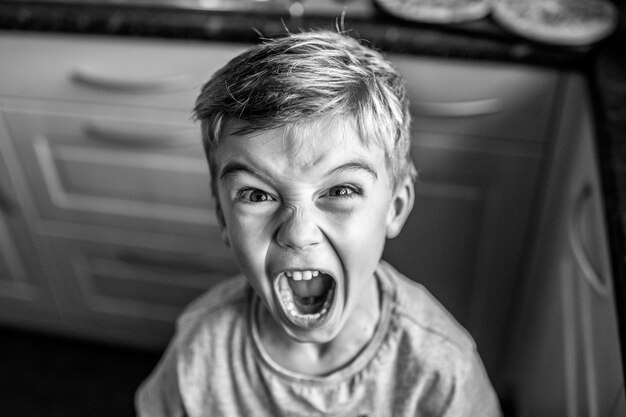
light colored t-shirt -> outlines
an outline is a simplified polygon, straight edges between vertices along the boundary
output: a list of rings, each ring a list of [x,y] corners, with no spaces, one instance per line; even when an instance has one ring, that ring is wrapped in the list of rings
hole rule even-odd
[[[137,392],[136,405],[139,417],[179,416],[275,416],[304,417],[317,416],[368,417],[383,416],[470,416],[491,417],[500,415],[499,404],[471,338],[451,316],[421,285],[409,280],[382,261],[376,273],[381,291],[381,317],[373,338],[358,356],[342,369],[322,377],[302,375],[280,367],[265,352],[259,340],[255,319],[259,301],[242,276],[217,286],[189,306],[177,322],[176,334],[158,366]]]

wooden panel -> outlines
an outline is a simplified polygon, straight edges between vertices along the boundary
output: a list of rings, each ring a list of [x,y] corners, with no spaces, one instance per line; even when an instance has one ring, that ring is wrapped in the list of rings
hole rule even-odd
[[[189,123],[177,122],[176,115],[127,108],[127,116],[136,115],[136,120],[109,115],[111,108],[102,106],[87,112],[71,106],[64,107],[76,113],[64,113],[60,105],[56,112],[45,109],[23,111],[20,104],[4,110],[11,141],[27,177],[40,216],[44,219],[128,227],[145,230],[208,235],[215,232],[214,204],[210,192],[210,176],[197,129]],[[95,124],[101,127],[95,133],[91,130]],[[117,115],[120,110],[117,106],[113,114]]]

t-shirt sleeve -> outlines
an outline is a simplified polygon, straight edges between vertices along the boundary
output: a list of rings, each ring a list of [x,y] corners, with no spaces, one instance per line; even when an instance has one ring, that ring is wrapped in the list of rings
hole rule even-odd
[[[192,373],[185,367],[195,359],[204,360],[214,352],[213,347],[207,345],[207,340],[226,340],[215,333],[216,329],[226,328],[231,330],[233,317],[239,317],[239,314],[226,314],[230,309],[225,307],[245,305],[249,289],[246,279],[242,276],[216,285],[189,305],[176,321],[176,330],[174,336],[160,361],[148,378],[140,385],[135,396],[135,406],[138,417],[182,417],[187,415],[188,408],[197,406],[191,398],[198,387],[192,384],[198,380],[197,374],[202,370],[196,367]],[[208,334],[203,332],[211,328],[213,337]],[[226,317],[224,322],[220,325],[220,317]],[[213,313],[217,319],[212,321]]]
[[[450,413],[445,415],[458,416],[462,416],[501,417],[502,413],[499,405],[499,401],[480,358],[477,352],[474,349],[467,364],[457,377],[455,391],[450,409]]]
[[[140,386],[135,396],[135,406],[138,417],[183,417],[185,414],[179,388],[177,369],[177,353],[178,349],[175,338],[168,347],[159,363],[150,375]]]

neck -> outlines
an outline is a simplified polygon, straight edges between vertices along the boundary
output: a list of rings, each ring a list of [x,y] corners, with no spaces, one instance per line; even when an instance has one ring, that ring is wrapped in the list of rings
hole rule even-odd
[[[361,301],[352,313],[342,329],[336,337],[326,343],[303,343],[293,339],[280,328],[262,304],[258,324],[260,340],[265,350],[272,360],[282,367],[301,374],[321,376],[328,374],[347,365],[362,352],[374,335],[380,318],[380,298],[377,280],[372,279],[371,284],[365,291]]]

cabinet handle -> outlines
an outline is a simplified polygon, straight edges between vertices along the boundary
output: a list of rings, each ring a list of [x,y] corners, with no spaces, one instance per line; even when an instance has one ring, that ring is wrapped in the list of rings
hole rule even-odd
[[[414,104],[412,109],[413,114],[420,116],[439,117],[446,118],[469,117],[473,117],[499,113],[502,109],[502,100],[494,98],[477,100],[460,102],[439,102],[419,101]]]
[[[189,132],[195,132],[193,129],[181,128],[172,129],[168,131],[156,130],[148,130],[144,127],[124,127],[117,124],[100,122],[91,122],[84,127],[84,133],[86,136],[99,141],[119,146],[139,148],[168,148],[184,146],[191,146],[200,144],[200,139]]]
[[[193,77],[186,75],[172,75],[149,77],[144,76],[120,75],[102,72],[94,68],[86,67],[81,67],[72,71],[70,75],[70,80],[77,84],[86,86],[94,89],[111,91],[141,93],[157,93],[167,91],[178,91],[190,89],[194,87],[194,82]]]
[[[237,272],[236,268],[228,265],[224,262],[216,265],[211,265],[195,256],[186,256],[178,254],[174,257],[161,256],[156,257],[151,253],[145,253],[138,249],[120,251],[116,256],[119,261],[127,264],[138,265],[144,267],[162,270],[180,271],[193,274],[206,274],[235,275]]]
[[[592,262],[589,254],[586,248],[584,234],[583,230],[586,212],[593,199],[593,190],[591,184],[585,184],[581,190],[574,204],[573,211],[570,218],[569,233],[569,238],[574,257],[583,274],[585,279],[599,296],[604,297],[609,296],[609,284],[605,276],[604,279]]]

